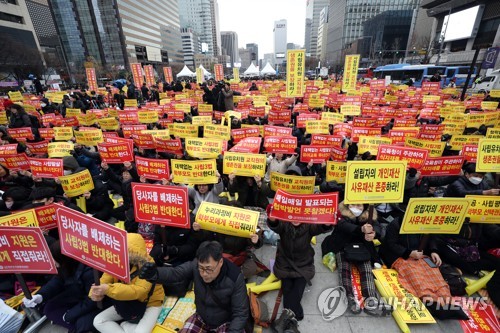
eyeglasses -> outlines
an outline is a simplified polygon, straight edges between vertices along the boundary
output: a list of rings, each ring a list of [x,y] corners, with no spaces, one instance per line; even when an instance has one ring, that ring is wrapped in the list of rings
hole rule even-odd
[[[199,272],[201,273],[210,274],[214,273],[218,266],[220,262],[219,260],[214,268],[207,267],[203,267],[198,265]]]

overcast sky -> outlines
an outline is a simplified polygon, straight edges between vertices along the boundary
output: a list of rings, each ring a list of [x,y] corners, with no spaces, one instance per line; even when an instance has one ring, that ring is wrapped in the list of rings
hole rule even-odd
[[[239,47],[244,47],[248,43],[257,43],[259,48],[259,59],[263,58],[264,53],[271,53],[274,51],[273,42],[273,22],[282,19],[287,19],[287,43],[294,43],[303,46],[304,40],[306,0],[218,0],[219,8],[220,31],[235,31],[238,35],[238,41]]]

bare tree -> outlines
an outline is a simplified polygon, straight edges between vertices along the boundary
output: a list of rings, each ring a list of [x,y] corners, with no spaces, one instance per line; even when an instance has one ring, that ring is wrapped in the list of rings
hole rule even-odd
[[[44,66],[42,60],[41,55],[36,48],[30,48],[23,43],[15,40],[4,33],[0,39],[0,65],[0,77],[1,81],[10,78],[16,80],[16,82],[21,82],[28,77],[29,74],[34,74],[40,78],[44,71]]]

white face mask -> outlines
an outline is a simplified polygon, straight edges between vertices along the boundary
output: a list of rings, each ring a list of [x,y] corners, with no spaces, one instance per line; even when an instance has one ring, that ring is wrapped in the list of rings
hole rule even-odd
[[[481,183],[483,179],[479,177],[470,177],[469,180],[472,184],[477,185]]]
[[[349,207],[349,209],[355,217],[359,217],[362,213],[364,211],[360,209],[355,207]]]
[[[72,174],[72,171],[70,170],[64,170],[63,173],[64,171],[64,175],[68,175]]]
[[[44,103],[42,103],[40,104],[42,108],[46,106],[46,104]]]
[[[14,203],[14,201],[6,201],[5,204],[7,208],[7,209],[11,209]]]

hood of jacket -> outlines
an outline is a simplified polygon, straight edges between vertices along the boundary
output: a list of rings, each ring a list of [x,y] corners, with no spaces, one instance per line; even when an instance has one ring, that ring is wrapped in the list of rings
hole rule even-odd
[[[80,166],[77,161],[73,156],[67,156],[63,157],[63,166],[65,169],[69,169],[73,171],[73,172],[79,168],[80,168]]]
[[[356,220],[356,217],[344,203],[343,200],[338,206],[338,210],[341,214],[343,217],[348,218],[352,220]],[[367,207],[358,218],[359,223],[360,222],[368,222],[369,214],[369,210]],[[372,221],[376,221],[377,219],[377,212],[374,206],[373,208],[373,214]]]
[[[301,170],[298,166],[294,165],[290,165],[287,169],[285,173],[287,175],[291,175],[302,176],[302,174]]]
[[[147,254],[146,244],[143,238],[140,234],[136,233],[127,233],[127,244],[129,255],[129,262],[131,266],[142,266],[146,262],[150,261],[148,258],[148,252]]]

